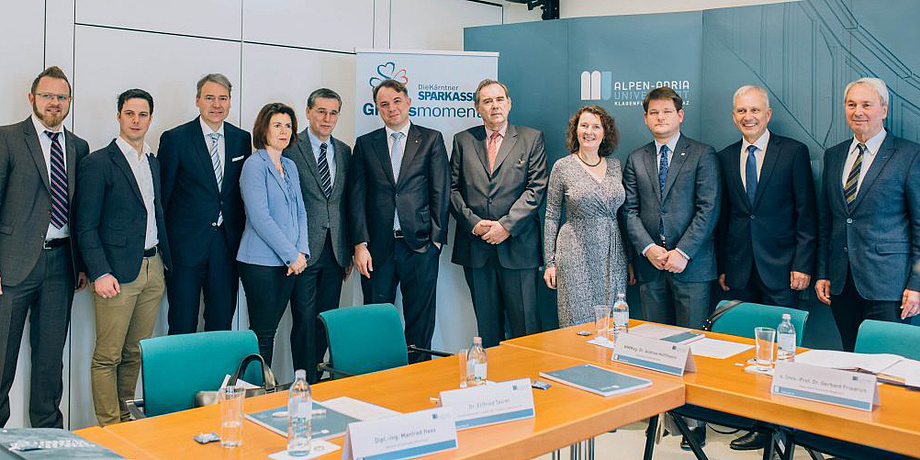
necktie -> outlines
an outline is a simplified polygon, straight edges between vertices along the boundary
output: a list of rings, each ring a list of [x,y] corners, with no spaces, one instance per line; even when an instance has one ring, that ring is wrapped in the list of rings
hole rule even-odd
[[[861,170],[861,165],[864,154],[867,148],[862,142],[857,145],[858,150],[856,158],[847,177],[844,189],[845,200],[849,207],[851,206],[857,195],[859,178]]]
[[[210,157],[214,171],[218,189],[219,191],[222,189],[223,169],[220,162],[219,143],[220,134],[212,132],[208,135],[211,141],[209,152]],[[219,211],[217,222],[218,227],[223,222],[222,215],[222,211]]]
[[[394,176],[394,180],[398,181],[403,154],[403,149],[400,141],[404,134],[400,132],[394,132],[391,136],[393,140],[390,155],[391,153],[391,164]],[[394,210],[394,230],[400,229],[398,210],[398,208]]]
[[[489,167],[490,172],[494,172],[497,155],[498,151],[498,140],[501,135],[498,131],[494,131],[490,136],[487,146]]]
[[[757,163],[755,154],[757,147],[753,145],[749,145],[747,149],[749,153],[747,158],[745,172],[745,178],[748,198],[751,205],[753,205],[756,193],[758,179],[757,168]]]
[[[60,229],[68,223],[68,186],[64,163],[64,154],[59,139],[60,132],[55,132],[45,131],[45,134],[51,139],[50,160],[50,186],[52,202],[51,211],[51,222],[55,228]]]
[[[659,176],[659,186],[662,203],[664,198],[664,193],[668,169],[668,155],[669,149],[667,145],[662,145],[660,151]],[[659,217],[659,235],[662,241],[664,245],[664,231],[663,218]]]
[[[332,187],[331,176],[327,158],[327,154],[328,144],[324,142],[320,146],[320,152],[318,162],[318,166],[321,184],[324,194],[327,199],[331,196]]]

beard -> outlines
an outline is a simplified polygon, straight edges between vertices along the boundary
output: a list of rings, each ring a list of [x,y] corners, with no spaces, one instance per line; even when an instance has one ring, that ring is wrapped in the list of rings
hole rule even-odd
[[[33,112],[42,122],[45,126],[50,127],[54,127],[59,126],[69,113],[69,106],[65,107],[62,106],[61,114],[56,116],[46,114],[40,112],[37,106],[36,102],[33,101]]]

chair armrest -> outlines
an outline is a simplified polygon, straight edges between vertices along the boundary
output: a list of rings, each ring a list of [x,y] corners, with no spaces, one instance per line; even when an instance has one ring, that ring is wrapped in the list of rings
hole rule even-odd
[[[352,373],[342,370],[334,368],[327,363],[321,363],[316,366],[319,371],[326,371],[332,374],[348,377],[356,375]]]
[[[443,357],[449,357],[454,355],[444,352],[421,348],[414,345],[408,345],[408,349],[410,353],[420,353],[434,356]]]
[[[138,420],[141,419],[146,418],[146,416],[142,410],[140,409],[144,407],[144,401],[143,397],[138,399],[130,399],[125,401],[130,414],[133,418]]]

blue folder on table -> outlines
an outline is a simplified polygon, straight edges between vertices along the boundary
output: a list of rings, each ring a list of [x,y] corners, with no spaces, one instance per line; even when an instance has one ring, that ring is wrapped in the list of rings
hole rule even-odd
[[[597,366],[585,364],[557,370],[540,372],[542,377],[567,385],[604,396],[609,396],[623,393],[651,386],[652,381]]]

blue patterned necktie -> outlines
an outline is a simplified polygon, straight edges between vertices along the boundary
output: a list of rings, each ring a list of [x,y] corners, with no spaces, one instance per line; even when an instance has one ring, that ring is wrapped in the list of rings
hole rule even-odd
[[[758,183],[757,162],[755,154],[757,147],[753,145],[749,145],[747,149],[748,151],[748,155],[746,163],[745,175],[746,189],[749,202],[753,207]]]
[[[51,206],[51,222],[55,228],[60,229],[68,223],[68,186],[64,163],[64,154],[59,140],[60,132],[55,132],[45,131],[46,135],[51,139],[50,158],[50,188],[52,201]]]
[[[398,182],[403,154],[404,153],[400,142],[404,134],[400,132],[395,132],[391,134],[393,141],[390,154],[391,156],[391,164],[393,172],[394,180]],[[400,229],[398,210],[395,210],[394,223],[394,230]]]
[[[662,202],[663,201],[667,175],[668,171],[668,157],[669,149],[667,145],[662,145],[660,152],[660,159],[658,176],[659,178],[659,188]],[[663,219],[659,216],[659,235],[662,241],[664,245],[664,230]]]
[[[209,154],[214,171],[218,189],[221,192],[223,177],[223,168],[220,161],[219,145],[220,133],[212,132],[207,136],[210,138],[211,144],[209,148]],[[221,225],[223,221],[222,216],[222,211],[219,212],[217,224]]]
[[[328,199],[331,195],[332,187],[331,176],[327,158],[327,154],[328,144],[324,142],[320,144],[320,152],[318,162],[318,168],[320,175],[321,183],[324,195]]]

